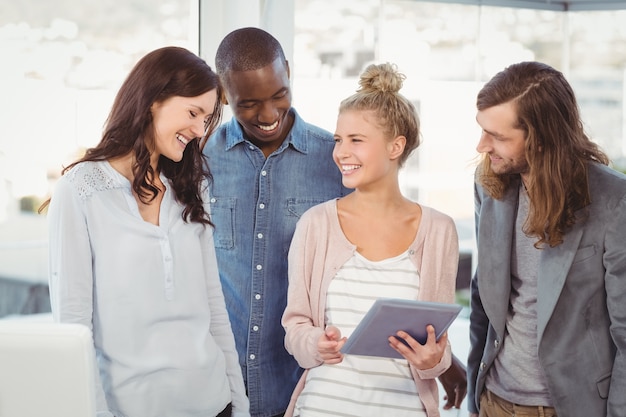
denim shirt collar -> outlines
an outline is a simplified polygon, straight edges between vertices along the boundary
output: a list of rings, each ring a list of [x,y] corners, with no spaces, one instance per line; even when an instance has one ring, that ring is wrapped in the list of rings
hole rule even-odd
[[[289,111],[294,117],[294,123],[289,133],[279,148],[274,153],[280,153],[291,144],[294,149],[304,154],[308,153],[307,129],[303,120],[299,115],[293,106]],[[251,143],[244,136],[244,132],[241,126],[234,116],[226,126],[227,130],[225,151],[229,151],[235,146],[241,143]]]

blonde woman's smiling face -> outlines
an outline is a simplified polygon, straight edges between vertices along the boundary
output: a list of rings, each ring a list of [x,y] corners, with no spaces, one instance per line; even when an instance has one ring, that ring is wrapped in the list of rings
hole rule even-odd
[[[335,145],[333,152],[333,159],[341,172],[344,186],[351,188],[358,188],[374,184],[386,177],[390,173],[396,174],[398,168],[392,141],[386,138],[382,128],[378,125],[375,115],[372,111],[346,110],[340,113],[337,120],[336,130],[334,135]]]

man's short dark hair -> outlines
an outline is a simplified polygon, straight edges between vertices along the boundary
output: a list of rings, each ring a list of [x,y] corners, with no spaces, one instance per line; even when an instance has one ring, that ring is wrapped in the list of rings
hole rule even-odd
[[[267,66],[279,58],[286,62],[284,52],[278,40],[269,33],[259,28],[253,27],[245,27],[230,32],[221,42],[217,50],[215,61],[216,67],[216,72],[221,76],[227,72],[232,71],[244,71],[255,70]]]

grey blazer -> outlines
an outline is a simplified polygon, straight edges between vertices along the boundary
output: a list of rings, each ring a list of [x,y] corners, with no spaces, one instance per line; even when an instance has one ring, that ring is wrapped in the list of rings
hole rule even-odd
[[[589,183],[591,198],[587,219],[574,225],[565,235],[563,243],[553,248],[545,248],[540,257],[538,276],[537,325],[538,358],[546,376],[552,401],[559,417],[626,417],[626,176],[603,165],[589,163]],[[487,373],[499,351],[504,336],[511,284],[510,265],[512,235],[518,202],[519,180],[508,189],[502,201],[491,198],[479,185],[475,185],[475,212],[478,253],[477,269],[471,285],[470,350],[468,361],[468,395],[470,412],[477,412]]]

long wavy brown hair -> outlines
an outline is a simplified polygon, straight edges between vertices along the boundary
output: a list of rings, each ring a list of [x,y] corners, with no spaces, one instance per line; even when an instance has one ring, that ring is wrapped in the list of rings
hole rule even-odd
[[[584,219],[585,213],[578,211],[591,204],[588,186],[588,163],[593,162],[609,165],[609,157],[585,134],[574,92],[562,73],[545,64],[537,62],[522,62],[508,67],[493,77],[480,91],[477,98],[478,111],[512,101],[517,109],[517,127],[525,132],[525,154],[529,167],[529,183],[526,184],[530,203],[528,216],[522,229],[528,236],[537,237],[536,248],[546,244],[553,247],[563,242],[563,236],[574,223]],[[491,168],[489,156],[484,154],[477,171],[477,180],[493,198],[501,199],[516,174],[497,175]]]
[[[63,169],[63,174],[77,164],[86,161],[103,161],[133,153],[134,157],[132,189],[143,203],[147,203],[155,199],[159,191],[153,184],[156,173],[150,164],[151,149],[155,149],[155,132],[151,110],[152,104],[162,102],[174,96],[195,97],[217,88],[217,98],[222,96],[222,88],[216,74],[206,62],[192,52],[180,47],[163,47],[149,53],[137,62],[118,91],[106,123],[101,141],[94,147],[87,150],[84,156]],[[208,138],[221,121],[223,105],[218,98],[213,110],[213,114],[205,127],[204,136],[192,141],[186,146],[181,162],[175,162],[163,156],[159,160],[157,170],[163,173],[172,183],[176,199],[185,206],[182,215],[184,220],[212,225],[208,214],[204,209],[202,197],[203,189],[212,179],[208,163],[202,152]],[[48,201],[43,205],[41,210],[47,205]]]

